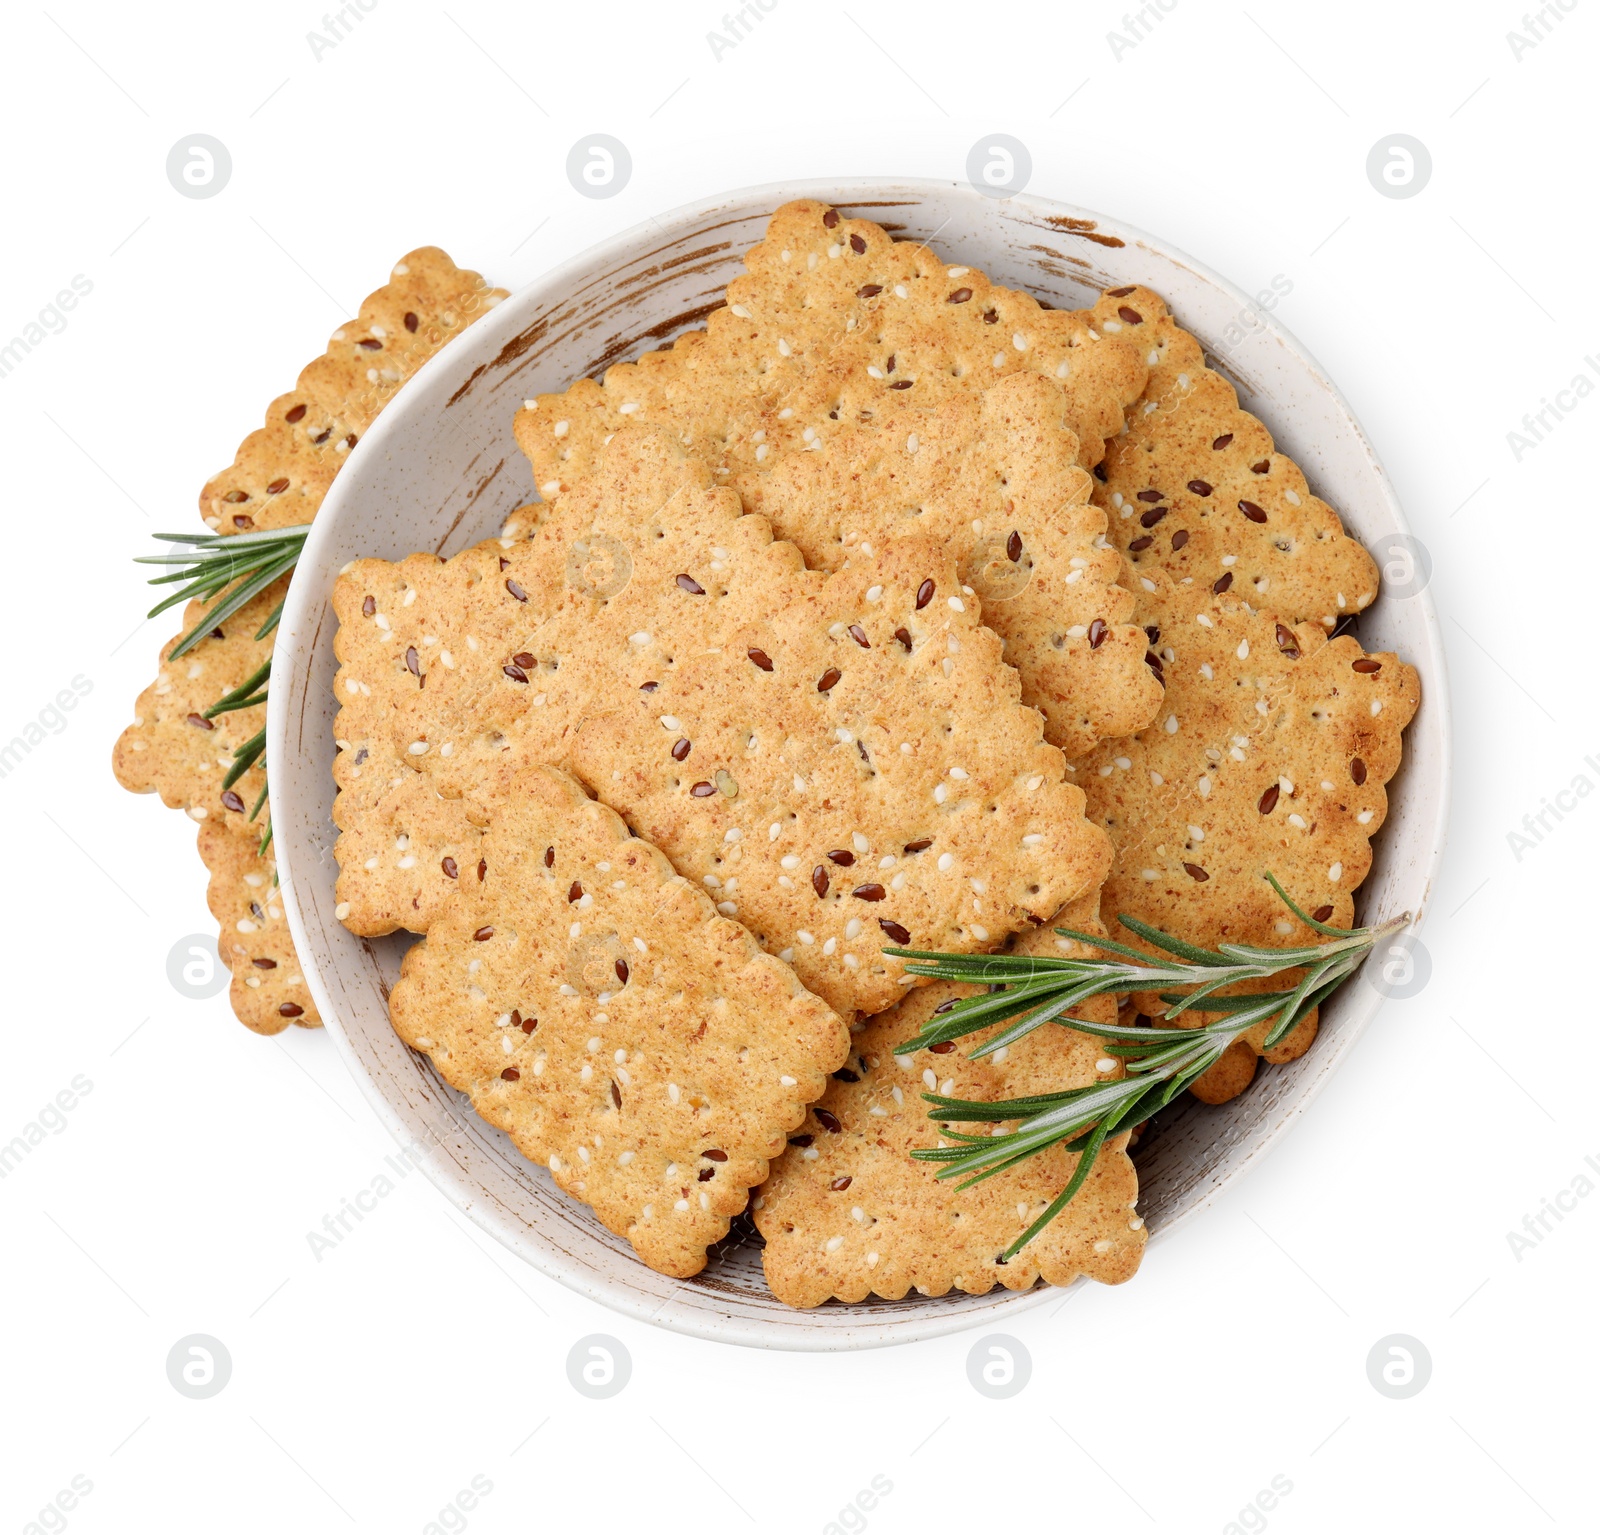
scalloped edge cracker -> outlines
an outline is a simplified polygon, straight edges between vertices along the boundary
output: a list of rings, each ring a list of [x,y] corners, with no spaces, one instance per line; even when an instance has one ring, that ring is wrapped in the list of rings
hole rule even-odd
[[[796,1125],[849,1049],[848,1031],[838,1017],[673,869],[669,861],[564,773],[543,766],[528,768],[482,838],[487,878],[462,884],[436,915],[428,936],[408,952],[389,1003],[394,1027],[409,1047],[427,1052],[441,1074],[569,1195],[585,1202],[656,1271],[683,1278],[698,1272]]]
[[[427,928],[437,904],[480,869],[475,832],[514,793],[525,763],[553,760],[575,772],[772,950],[792,962],[806,985],[847,1016],[892,1004],[905,977],[879,953],[884,936],[907,932],[965,950],[995,946],[1104,878],[1110,846],[1082,820],[1082,792],[1065,781],[1063,756],[1043,740],[1041,716],[1019,704],[1017,679],[944,546],[901,540],[872,566],[808,573],[793,545],[772,541],[766,519],[740,515],[736,495],[707,485],[706,469],[657,428],[620,432],[595,478],[532,523],[532,538],[492,540],[453,560],[357,561],[335,585],[338,721],[339,918],[358,933]]]
[[[762,240],[745,255],[747,271],[728,284],[726,305],[710,313],[705,330],[680,335],[670,346],[608,369],[601,383],[582,378],[567,391],[531,399],[514,419],[517,442],[533,464],[541,495],[550,500],[591,471],[605,440],[630,418],[668,426],[737,488],[759,471],[763,416],[780,412],[785,395],[830,361],[835,347],[844,345],[843,359],[896,346],[917,358],[930,383],[959,373],[990,381],[1016,370],[1047,372],[1060,381],[1085,465],[1096,463],[1146,381],[1138,346],[1094,333],[1092,314],[1046,309],[1028,294],[993,285],[975,269],[948,266],[930,249],[813,200],[796,200],[777,209]]]
[[[1299,466],[1275,448],[1268,428],[1240,406],[1233,385],[1206,365],[1201,343],[1179,326],[1166,302],[1149,289],[1136,286],[1108,290],[1093,309],[1101,330],[1139,341],[1150,370],[1145,392],[1127,414],[1127,430],[1112,442],[1096,472],[1095,502],[1107,513],[1111,540],[1129,561],[1136,578],[1163,570],[1180,589],[1187,584],[1197,612],[1215,595],[1271,609],[1286,623],[1318,622],[1326,632],[1372,603],[1378,591],[1378,569],[1368,552],[1345,533],[1336,511],[1312,493]]]
[[[986,1035],[944,1050],[897,1057],[893,1047],[916,1035],[935,1007],[978,989],[939,981],[919,989],[852,1036],[850,1060],[809,1114],[753,1203],[755,1222],[765,1240],[764,1269],[772,1293],[791,1307],[812,1308],[831,1298],[857,1304],[871,1295],[897,1300],[912,1290],[927,1295],[1027,1290],[1039,1281],[1063,1286],[1083,1274],[1105,1283],[1123,1283],[1138,1269],[1146,1237],[1126,1134],[1107,1142],[1082,1189],[1064,1211],[1012,1259],[1002,1262],[1003,1250],[1038,1217],[1071,1177],[1078,1157],[1057,1147],[963,1192],[909,1155],[911,1148],[939,1145],[938,1127],[928,1116],[923,1091],[983,1099],[1010,1097],[1115,1079],[1122,1072],[1091,1036],[1055,1027],[1038,1030],[997,1057],[968,1061],[966,1051]],[[1047,929],[1020,938],[1016,951],[1055,955],[1091,952]],[[1057,916],[1059,924],[1098,933],[1093,892]],[[1109,1022],[1115,1013],[1113,998],[1096,998],[1083,1016]]]
[[[230,1002],[239,1021],[254,1032],[266,1035],[277,1034],[291,1024],[308,1028],[319,1027],[322,1021],[307,985],[287,925],[276,880],[276,862],[270,851],[264,856],[258,852],[260,836],[254,827],[235,825],[229,820],[208,820],[198,825],[197,848],[210,876],[207,888],[207,907],[219,925],[218,950],[231,972]]]
[[[798,544],[813,568],[836,570],[908,535],[945,541],[954,549],[962,582],[980,593],[986,624],[999,636],[1021,680],[1023,701],[1045,715],[1047,740],[1075,757],[1103,738],[1130,734],[1148,724],[1160,705],[1162,686],[1146,663],[1145,635],[1131,620],[1136,599],[1122,584],[1125,563],[1107,541],[1105,513],[1088,503],[1093,480],[1077,462],[1077,439],[1065,424],[1063,394],[1054,378],[1018,371],[986,390],[947,391],[932,405],[891,384],[874,383],[872,407],[823,409],[797,414],[790,427],[810,440],[804,450],[783,453],[746,505],[771,519],[775,534]]]
[[[460,329],[507,296],[432,246],[410,251],[392,270],[389,282],[365,298],[357,318],[335,330],[323,355],[303,369],[294,390],[272,401],[264,425],[243,440],[230,467],[209,479],[199,498],[202,519],[210,530],[225,535],[310,522],[347,454],[400,385]],[[205,834],[215,812],[241,827],[260,792],[264,769],[253,767],[235,786],[243,811],[226,801],[216,804],[212,763],[263,727],[265,707],[222,715],[207,734],[208,757],[194,756],[185,724],[257,671],[272,655],[272,640],[253,637],[288,585],[286,577],[223,625],[225,641],[204,640],[170,671],[165,670],[172,646],[204,613],[206,604],[188,603],[182,630],[163,646],[158,680],[140,694],[133,723],[123,731],[113,749],[113,772],[123,787],[137,793],[157,792],[168,807],[182,809],[202,826],[201,853],[211,875],[207,898],[222,925],[218,947],[226,955],[239,947],[229,925],[245,920],[254,887],[245,882],[246,873],[272,871],[269,858],[248,872],[241,862],[245,836],[258,844],[266,809],[253,829],[215,838]],[[262,1000],[283,990],[283,976],[248,974],[235,953],[232,1001],[240,1020],[257,1032],[277,1032],[276,1005],[302,1006],[287,994],[270,1007]],[[277,968],[298,975],[300,968],[285,936]],[[318,1021],[308,995],[294,1021],[308,1026]]]
[[[1102,895],[1108,922],[1125,913],[1206,947],[1223,941],[1281,947],[1320,941],[1279,900],[1263,877],[1270,870],[1302,907],[1320,920],[1344,927],[1353,923],[1354,893],[1372,866],[1371,841],[1388,813],[1384,786],[1401,764],[1403,731],[1420,703],[1417,671],[1388,652],[1368,654],[1351,635],[1329,639],[1316,622],[1291,626],[1273,615],[1214,598],[1205,611],[1192,613],[1190,596],[1160,576],[1148,603],[1168,677],[1162,719],[1130,740],[1105,743],[1077,765],[1092,819],[1107,830],[1117,848],[1117,862]],[[1277,1063],[1303,1053],[1316,1033],[1313,1017],[1265,1057]],[[1238,1080],[1239,1059],[1206,1088],[1213,1093]],[[1158,998],[1136,997],[1140,1010],[1155,1014]],[[1263,1024],[1248,1037],[1258,1054],[1267,1028]]]

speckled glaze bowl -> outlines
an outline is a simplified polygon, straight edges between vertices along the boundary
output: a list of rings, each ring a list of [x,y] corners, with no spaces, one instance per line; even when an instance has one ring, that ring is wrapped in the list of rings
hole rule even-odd
[[[625,1315],[705,1338],[766,1348],[851,1349],[919,1339],[1003,1321],[1049,1297],[1048,1289],[787,1309],[766,1292],[756,1246],[732,1237],[697,1277],[682,1282],[649,1271],[583,1207],[566,1198],[391,1031],[385,1001],[410,938],[357,939],[334,918],[332,581],[343,564],[360,555],[396,559],[420,549],[449,554],[496,532],[509,511],[536,497],[530,468],[511,437],[518,403],[651,349],[701,323],[780,203],[808,195],[881,222],[902,237],[930,239],[949,262],[968,264],[1059,307],[1083,307],[1101,287],[1141,283],[1160,291],[1323,496],[1385,566],[1407,559],[1406,528],[1391,485],[1349,407],[1313,359],[1233,286],[1154,238],[1090,212],[1030,195],[997,200],[956,182],[809,181],[733,192],[648,220],[527,285],[441,351],[399,394],[363,439],[328,495],[305,547],[278,632],[267,733],[272,818],[286,910],[306,975],[328,1029],[377,1113],[458,1208],[539,1270]],[[1143,1208],[1160,1263],[1159,1241],[1261,1157],[1313,1098],[1382,1004],[1379,993],[1357,979],[1326,1008],[1316,1045],[1295,1063],[1262,1071],[1251,1090],[1222,1108],[1179,1103],[1148,1132],[1137,1150]],[[1367,912],[1424,912],[1440,861],[1449,800],[1448,708],[1442,639],[1428,592],[1392,580],[1359,624],[1367,648],[1396,650],[1420,669],[1423,695],[1361,902]]]

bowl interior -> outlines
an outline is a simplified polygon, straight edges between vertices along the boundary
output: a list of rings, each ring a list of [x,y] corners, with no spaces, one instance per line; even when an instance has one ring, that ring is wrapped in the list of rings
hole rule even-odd
[[[655,1274],[489,1126],[391,1031],[385,1001],[411,937],[359,940],[334,919],[332,580],[356,556],[398,558],[422,549],[448,555],[496,532],[507,513],[536,497],[530,468],[512,439],[512,415],[525,396],[557,390],[701,325],[781,202],[812,195],[934,245],[951,263],[974,266],[1057,307],[1084,307],[1102,287],[1144,282],[1162,294],[1321,494],[1383,563],[1406,530],[1389,483],[1348,407],[1312,359],[1233,287],[1159,241],[1086,211],[1028,196],[996,201],[957,183],[820,182],[740,191],[651,220],[526,286],[446,348],[390,404],[334,484],[308,540],[278,633],[268,734],[274,835],[290,926],[323,1018],[379,1115],[462,1210],[540,1270],[620,1312],[693,1334],[760,1347],[846,1349],[923,1338],[987,1322],[1048,1297],[1049,1290],[829,1305],[802,1314],[781,1305],[765,1290],[758,1251],[740,1223],[700,1275],[683,1282]],[[1357,980],[1326,1007],[1317,1044],[1297,1062],[1261,1072],[1250,1091],[1219,1109],[1184,1100],[1153,1125],[1137,1149],[1142,1208],[1156,1240],[1194,1213],[1259,1155],[1304,1107],[1378,1008],[1379,994]],[[1423,911],[1441,854],[1448,788],[1445,676],[1437,622],[1426,590],[1404,596],[1387,588],[1359,623],[1367,647],[1397,650],[1421,670],[1424,693],[1361,902],[1369,912]]]

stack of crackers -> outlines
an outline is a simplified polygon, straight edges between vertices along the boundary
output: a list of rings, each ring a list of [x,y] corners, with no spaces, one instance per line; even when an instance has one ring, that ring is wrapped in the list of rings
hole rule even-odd
[[[1317,919],[1348,925],[1419,689],[1413,669],[1341,632],[1377,596],[1377,569],[1152,291],[1123,287],[1082,312],[1058,311],[819,202],[783,206],[703,331],[524,406],[514,424],[542,498],[454,559],[357,560],[336,583],[338,916],[355,934],[418,933],[390,1002],[398,1034],[656,1270],[688,1277],[747,1208],[760,1232],[771,1290],[793,1306],[1131,1276],[1145,1241],[1126,1135],[1106,1144],[1076,1199],[1015,1256],[1003,1256],[1072,1175],[1076,1154],[1058,1149],[959,1193],[910,1152],[941,1145],[924,1091],[991,1101],[1088,1085],[1122,1072],[1090,1035],[1051,1027],[976,1062],[946,1044],[902,1054],[932,1012],[971,988],[921,984],[884,948],[1081,955],[1057,925],[1093,935],[1128,914],[1201,944],[1315,942],[1261,879],[1270,869]],[[143,780],[208,824],[203,765],[177,762],[185,691],[175,703],[145,695],[118,772],[144,743]],[[1248,1086],[1260,1051],[1243,1039],[1196,1088],[1217,1103]],[[273,493],[242,455],[234,476],[247,499]],[[1268,1057],[1292,1059],[1311,1044],[1314,1017]],[[260,451],[268,472],[290,463],[282,433]]]

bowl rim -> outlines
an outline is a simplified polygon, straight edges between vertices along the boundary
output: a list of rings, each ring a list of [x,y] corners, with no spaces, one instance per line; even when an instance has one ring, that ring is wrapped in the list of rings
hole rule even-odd
[[[449,341],[411,377],[369,427],[323,499],[300,555],[302,569],[317,568],[347,502],[360,493],[361,467],[387,452],[389,441],[406,432],[404,400],[421,398],[432,378],[455,369],[458,354],[484,344],[485,328],[535,290],[576,294],[596,272],[610,271],[648,236],[658,241],[716,212],[814,198],[846,209],[907,195],[953,195],[1039,215],[1086,219],[1152,251],[1236,300],[1241,310],[1252,306],[1250,294],[1188,253],[1126,221],[1028,192],[995,199],[960,180],[910,177],[819,177],[758,184],[703,197],[627,226],[518,286],[502,304]],[[463,1214],[540,1272],[618,1314],[705,1340],[760,1348],[815,1351],[887,1346],[945,1336],[995,1321],[995,1314],[928,1305],[913,1319],[875,1322],[869,1314],[854,1313],[837,1328],[771,1329],[770,1325],[650,1307],[644,1293],[624,1290],[588,1268],[539,1263],[494,1208],[431,1155],[418,1159],[430,1179]],[[1411,929],[1419,927],[1427,914],[1443,860],[1452,794],[1453,756],[1450,695],[1442,626],[1429,588],[1406,599],[1419,604],[1427,654],[1406,657],[1425,674],[1429,742],[1438,755],[1438,778],[1411,791],[1425,806],[1415,838],[1429,850],[1413,878],[1421,887]],[[1320,1063],[1232,1166],[1180,1212],[1150,1232],[1149,1246],[1158,1245],[1220,1198],[1297,1124],[1381,1008],[1383,998],[1370,989],[1330,1035],[1315,1045]],[[315,952],[295,888],[293,837],[277,846],[277,870],[285,913],[308,986],[342,1061],[381,1122],[402,1146],[411,1139],[407,1124],[350,1039],[317,966],[303,957]],[[1377,500],[1399,536],[1411,533],[1394,486],[1355,411],[1323,366],[1273,315],[1256,312],[1264,333],[1297,360],[1346,422],[1366,455]],[[301,581],[290,584],[272,651],[286,679],[293,675],[292,654],[301,631],[316,632],[323,605],[310,595],[318,583]],[[288,782],[283,770],[289,753],[288,685],[268,694],[267,763],[269,785]],[[1008,1316],[1067,1294],[1067,1290],[1042,1284],[1002,1297]],[[1415,750],[1416,736],[1407,734],[1407,756]]]

